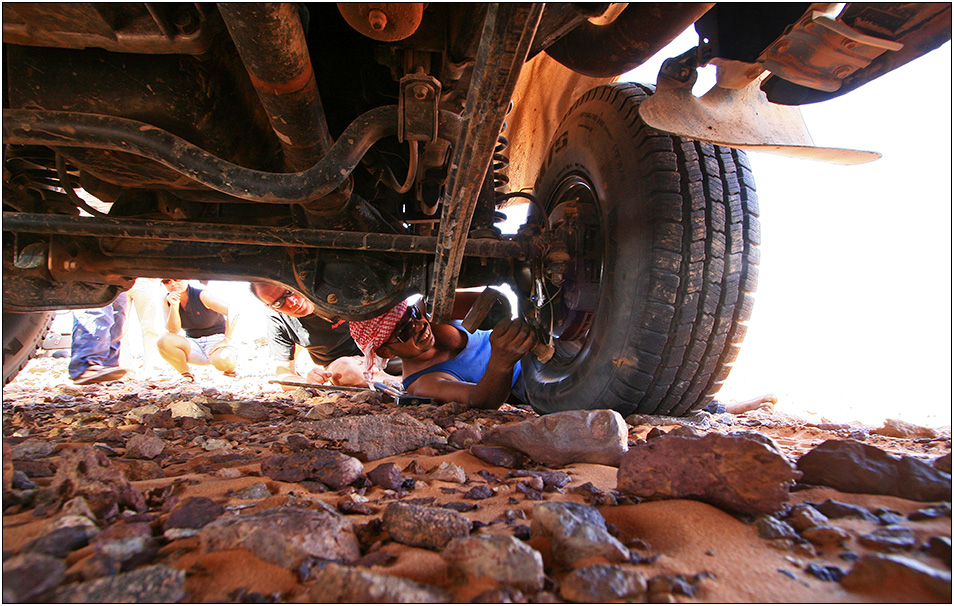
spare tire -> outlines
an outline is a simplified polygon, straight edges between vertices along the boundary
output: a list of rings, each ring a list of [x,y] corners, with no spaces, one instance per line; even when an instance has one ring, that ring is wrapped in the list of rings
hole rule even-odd
[[[47,333],[55,315],[55,312],[43,312],[17,313],[3,312],[2,316],[3,378],[3,385],[9,383],[26,365],[37,350],[44,337]]]
[[[545,364],[529,357],[524,364],[528,402],[541,414],[574,409],[611,408],[625,414],[682,415],[706,406],[723,383],[737,355],[751,313],[757,277],[759,231],[757,202],[752,175],[744,152],[662,133],[642,123],[637,107],[653,90],[636,84],[610,84],[590,90],[572,106],[557,132],[534,188],[539,208],[531,211],[531,221],[546,212],[546,227],[566,244],[568,261],[558,270],[545,268],[544,296],[549,298],[535,313],[553,326],[555,356]]]

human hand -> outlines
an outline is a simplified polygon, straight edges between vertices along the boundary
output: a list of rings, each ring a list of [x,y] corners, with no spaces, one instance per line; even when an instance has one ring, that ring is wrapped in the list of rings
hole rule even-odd
[[[490,338],[492,357],[496,357],[499,362],[507,364],[512,368],[519,360],[529,353],[537,341],[536,335],[527,323],[521,319],[503,319],[494,328]]]
[[[334,378],[334,374],[320,367],[316,366],[309,371],[305,378],[306,378],[307,382],[317,384],[323,384]]]
[[[178,308],[181,300],[181,292],[170,292],[165,297],[166,301],[170,306],[174,308]]]

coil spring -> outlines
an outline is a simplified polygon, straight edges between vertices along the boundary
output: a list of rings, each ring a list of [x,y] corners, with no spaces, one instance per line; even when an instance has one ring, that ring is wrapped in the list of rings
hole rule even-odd
[[[509,140],[502,134],[498,136],[497,141],[492,158],[492,173],[495,192],[499,194],[505,194],[509,181],[509,177],[502,172],[510,165],[509,156],[504,153],[509,146]],[[505,121],[501,130],[506,129],[507,124]]]

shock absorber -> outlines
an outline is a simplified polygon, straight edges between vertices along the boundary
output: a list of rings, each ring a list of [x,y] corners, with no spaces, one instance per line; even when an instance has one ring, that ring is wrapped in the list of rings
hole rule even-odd
[[[502,133],[497,137],[497,141],[492,158],[493,183],[495,192],[499,196],[507,193],[507,187],[509,183],[509,177],[503,172],[509,165],[509,156],[505,154],[505,150],[509,147],[509,141]],[[502,130],[506,129],[507,123],[504,122]]]

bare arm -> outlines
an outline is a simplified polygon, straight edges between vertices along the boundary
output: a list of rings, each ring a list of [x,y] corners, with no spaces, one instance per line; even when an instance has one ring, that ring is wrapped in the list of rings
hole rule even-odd
[[[199,292],[200,301],[209,309],[226,317],[226,327],[224,333],[226,338],[230,340],[235,328],[237,319],[240,315],[236,312],[233,313],[231,308],[226,302],[204,290]]]
[[[177,292],[167,293],[164,299],[164,310],[166,330],[173,334],[178,334],[181,329],[180,305],[181,295]]]
[[[502,320],[495,328],[490,338],[491,348],[491,355],[485,374],[476,384],[461,381],[446,373],[437,372],[425,374],[415,381],[408,389],[410,394],[425,397],[430,397],[443,402],[453,401],[467,403],[470,407],[490,409],[500,407],[510,394],[514,365],[531,350],[536,341],[536,337],[527,325],[521,321]]]

